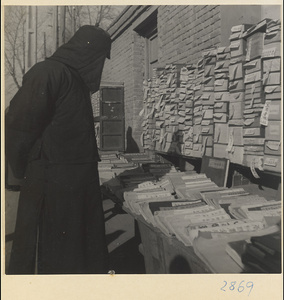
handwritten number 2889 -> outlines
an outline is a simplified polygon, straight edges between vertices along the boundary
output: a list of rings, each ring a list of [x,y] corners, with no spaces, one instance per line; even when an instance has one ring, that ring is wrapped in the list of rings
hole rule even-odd
[[[232,291],[236,290],[240,293],[244,291],[245,289],[245,287],[249,289],[250,289],[248,295],[251,293],[253,287],[253,283],[254,282],[250,281],[245,284],[245,282],[246,281],[242,280],[237,287],[237,281],[233,281],[229,283],[226,281],[224,281],[223,280],[224,284],[221,289],[221,290],[227,292],[225,291],[229,290]],[[225,289],[227,288],[227,290]]]

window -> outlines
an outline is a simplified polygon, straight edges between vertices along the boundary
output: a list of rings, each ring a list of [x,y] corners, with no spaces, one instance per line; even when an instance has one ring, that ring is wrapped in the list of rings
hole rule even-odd
[[[146,49],[145,58],[146,62],[145,67],[146,67],[145,72],[146,77],[151,78],[152,76],[152,70],[157,66],[158,60],[158,42],[157,29],[156,32],[151,35],[148,37],[146,37]]]
[[[139,34],[140,35],[144,37],[145,41],[145,68],[144,75],[145,79],[152,78],[153,68],[157,67],[158,61],[158,43],[157,20],[157,11],[154,12],[136,28],[136,30]]]

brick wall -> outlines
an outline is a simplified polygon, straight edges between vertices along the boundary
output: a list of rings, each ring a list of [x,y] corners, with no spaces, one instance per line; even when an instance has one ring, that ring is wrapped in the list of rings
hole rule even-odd
[[[125,116],[125,131],[126,133],[130,126],[132,130],[132,136],[138,145],[139,138],[142,132],[141,127],[141,123],[137,116],[142,108],[143,92],[142,87],[144,66],[144,39],[132,30],[126,30],[112,45],[111,56],[111,60],[106,61],[102,79],[102,81],[111,82],[124,82]]]
[[[226,46],[230,44],[224,36],[229,36],[231,27],[238,24],[245,23],[253,14],[249,12],[254,12],[253,22],[255,23],[261,19],[260,13],[255,13],[255,6],[247,6],[245,11],[240,9],[239,16],[234,16],[231,21],[228,17],[228,13],[234,15],[234,9],[229,6],[226,7],[218,5],[211,6],[206,5],[190,6],[131,6],[123,14],[114,25],[109,28],[113,41],[110,61],[106,62],[102,80],[113,82],[123,82],[125,94],[125,129],[132,128],[132,136],[141,150],[140,140],[142,119],[138,115],[143,106],[143,81],[145,49],[144,48],[144,39],[134,30],[157,8],[158,48],[158,64],[162,67],[169,63],[196,63],[201,57],[201,52],[205,49],[215,46]]]
[[[204,49],[219,45],[221,33],[220,26],[220,6],[201,6],[161,6],[158,11],[158,27],[159,49],[159,64],[164,65],[167,63],[184,63],[189,62],[193,63],[200,59],[200,52]]]

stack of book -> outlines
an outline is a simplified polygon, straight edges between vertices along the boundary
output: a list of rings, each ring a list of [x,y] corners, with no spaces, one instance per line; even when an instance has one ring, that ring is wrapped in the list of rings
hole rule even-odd
[[[270,225],[279,223],[281,219],[281,201],[266,201],[262,197],[256,196],[250,196],[249,199],[251,201],[245,200],[247,201],[236,201],[229,206],[229,210],[231,215],[238,219],[242,219],[246,218],[251,220],[260,221],[268,223],[269,221]]]
[[[244,149],[243,142],[244,107],[245,90],[244,79],[244,70],[245,56],[246,52],[245,50],[247,45],[245,40],[242,37],[245,30],[252,25],[242,24],[241,25],[233,26],[231,30],[230,42],[231,50],[231,58],[229,68],[229,78],[230,82],[229,86],[230,94],[229,120],[228,144],[226,149],[228,153],[228,157],[233,163],[242,164],[243,162]],[[237,44],[240,47],[236,47]]]
[[[228,142],[228,123],[229,107],[230,95],[228,89],[223,91],[215,92],[214,95],[215,102],[214,103],[214,113],[213,117],[214,123],[214,141],[213,156],[219,158],[228,158],[228,153],[226,150]],[[217,50],[217,59],[215,69],[215,80],[228,80],[229,74],[230,52],[230,47],[218,47]]]
[[[247,42],[246,64],[245,85],[246,96],[245,97],[245,107],[244,114],[245,118],[244,123],[244,137],[247,138],[245,147],[244,160],[245,165],[251,168],[253,174],[257,177],[257,173],[255,173],[255,168],[261,169],[261,164],[264,152],[264,144],[262,139],[264,138],[264,128],[261,119],[261,113],[264,106],[262,78],[263,74],[261,59],[264,44],[263,43],[265,31],[265,21],[249,29],[244,33],[244,37]]]
[[[154,218],[158,228],[167,236],[171,237],[175,237],[182,242],[185,246],[192,246],[193,237],[188,233],[187,228],[190,226],[201,223],[207,223],[230,219],[230,216],[222,209],[216,209],[205,204],[201,200],[197,200],[187,204],[180,204],[173,207],[169,209],[161,209],[154,212]]]
[[[193,148],[193,112],[194,90],[194,82],[196,74],[195,73],[195,66],[191,64],[187,64],[183,70],[185,71],[186,68],[187,77],[182,77],[182,71],[181,74],[181,87],[185,87],[186,89],[185,106],[185,119],[184,126],[185,124],[184,133],[184,147],[182,150],[182,154],[186,155],[191,156],[191,155]]]
[[[159,201],[170,201],[176,199],[172,194],[173,189],[169,181],[165,182],[164,181],[158,182],[149,181],[145,181],[138,184],[136,188],[131,191],[124,191],[124,198],[125,202],[122,204],[126,207],[131,210],[134,214],[138,215],[142,215],[146,220],[148,219],[143,209],[142,203],[143,204],[150,202]]]
[[[279,230],[278,232],[271,234],[259,236],[253,236],[247,240],[241,240],[229,242],[226,247],[226,251],[229,256],[246,272],[265,273],[281,273],[281,234]]]
[[[263,83],[265,93],[264,100],[265,102],[262,114],[262,123],[265,127],[265,141],[264,156],[263,169],[266,170],[280,172],[281,170],[281,91],[281,59],[279,50],[281,47],[281,25],[279,20],[270,20],[267,24],[262,55]]]
[[[202,54],[203,58],[204,72],[203,71],[202,93],[201,99],[202,103],[202,117],[201,124],[202,146],[202,154],[200,155],[212,156],[213,152],[213,142],[214,126],[213,119],[214,97],[215,68],[216,62],[216,57],[217,53],[216,48],[206,49]]]
[[[155,162],[154,158],[152,158],[146,153],[122,153],[118,154],[122,157],[124,157],[128,162],[132,162],[138,165],[145,163],[153,163]]]
[[[199,174],[188,174],[188,175],[181,173],[183,176],[181,177],[182,181],[182,182],[177,185],[175,185],[175,190],[179,198],[184,199],[193,200],[191,201],[201,199],[201,195],[200,192],[203,191],[218,189],[218,186],[209,178],[204,174],[203,173]]]
[[[202,85],[204,73],[204,61],[205,60],[201,59],[197,62],[195,73],[196,75],[193,82],[194,88],[193,112],[193,148],[191,154],[191,156],[196,157],[202,157],[202,136],[201,132],[202,112],[202,99],[201,99],[203,91],[202,90]]]
[[[144,171],[141,167],[140,171],[136,170],[134,171],[136,172],[130,172],[127,174],[121,174],[117,176],[121,184],[121,187],[124,188],[130,188],[132,189],[136,187],[141,183],[151,181],[156,182],[156,177],[153,175],[149,173],[144,172]]]
[[[203,173],[198,174],[193,171],[189,172],[168,172],[158,180],[150,177],[149,173],[141,174],[132,174],[127,177],[121,176],[126,188],[124,191],[124,206],[130,210],[135,214],[140,215],[148,222],[159,229],[166,235],[170,237],[175,237],[187,246],[192,245],[194,240],[202,233],[206,234],[212,238],[219,238],[218,234],[250,232],[256,232],[279,223],[281,216],[281,201],[268,201],[263,197],[250,194],[242,188],[229,188],[219,187],[213,182]],[[151,164],[144,167],[146,172],[150,170]]]
[[[169,163],[157,163],[151,162],[153,163],[144,163],[141,165],[145,172],[148,172],[157,177],[157,178],[162,177],[166,174],[174,172],[177,172],[176,168],[171,164]]]
[[[113,152],[111,153],[104,153],[100,154],[101,161],[98,162],[98,170],[100,179],[100,183],[102,184],[114,177],[118,174],[123,172],[124,170],[131,169],[135,168],[137,166],[132,162],[130,162],[124,158],[119,156],[117,152]]]
[[[141,114],[144,118],[142,125],[144,129],[141,143],[145,149],[152,149],[200,158],[206,156],[229,159],[232,163],[249,166],[254,177],[260,177],[255,169],[280,172],[281,132],[280,120],[281,100],[280,67],[281,63],[280,50],[280,20],[265,19],[255,25],[242,24],[232,27],[228,47],[220,47],[216,49],[208,49],[203,52],[199,61],[194,65],[169,64],[162,68],[155,69],[152,79],[144,83],[144,108]]]
[[[155,90],[152,86],[152,80],[148,80],[148,81],[144,80],[143,85],[143,92],[144,96],[143,99],[144,105],[142,110],[139,114],[143,119],[142,124],[143,132],[142,132],[140,141],[142,146],[145,148],[143,149],[149,149],[153,147],[153,144],[151,140],[151,135],[150,124],[152,124],[154,116],[154,110],[153,99],[152,95],[154,95],[155,91]]]

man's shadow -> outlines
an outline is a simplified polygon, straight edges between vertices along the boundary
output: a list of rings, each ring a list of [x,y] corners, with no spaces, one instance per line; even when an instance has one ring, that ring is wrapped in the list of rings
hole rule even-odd
[[[126,153],[139,153],[140,151],[140,150],[137,143],[135,141],[132,136],[132,128],[129,126],[126,133]]]

